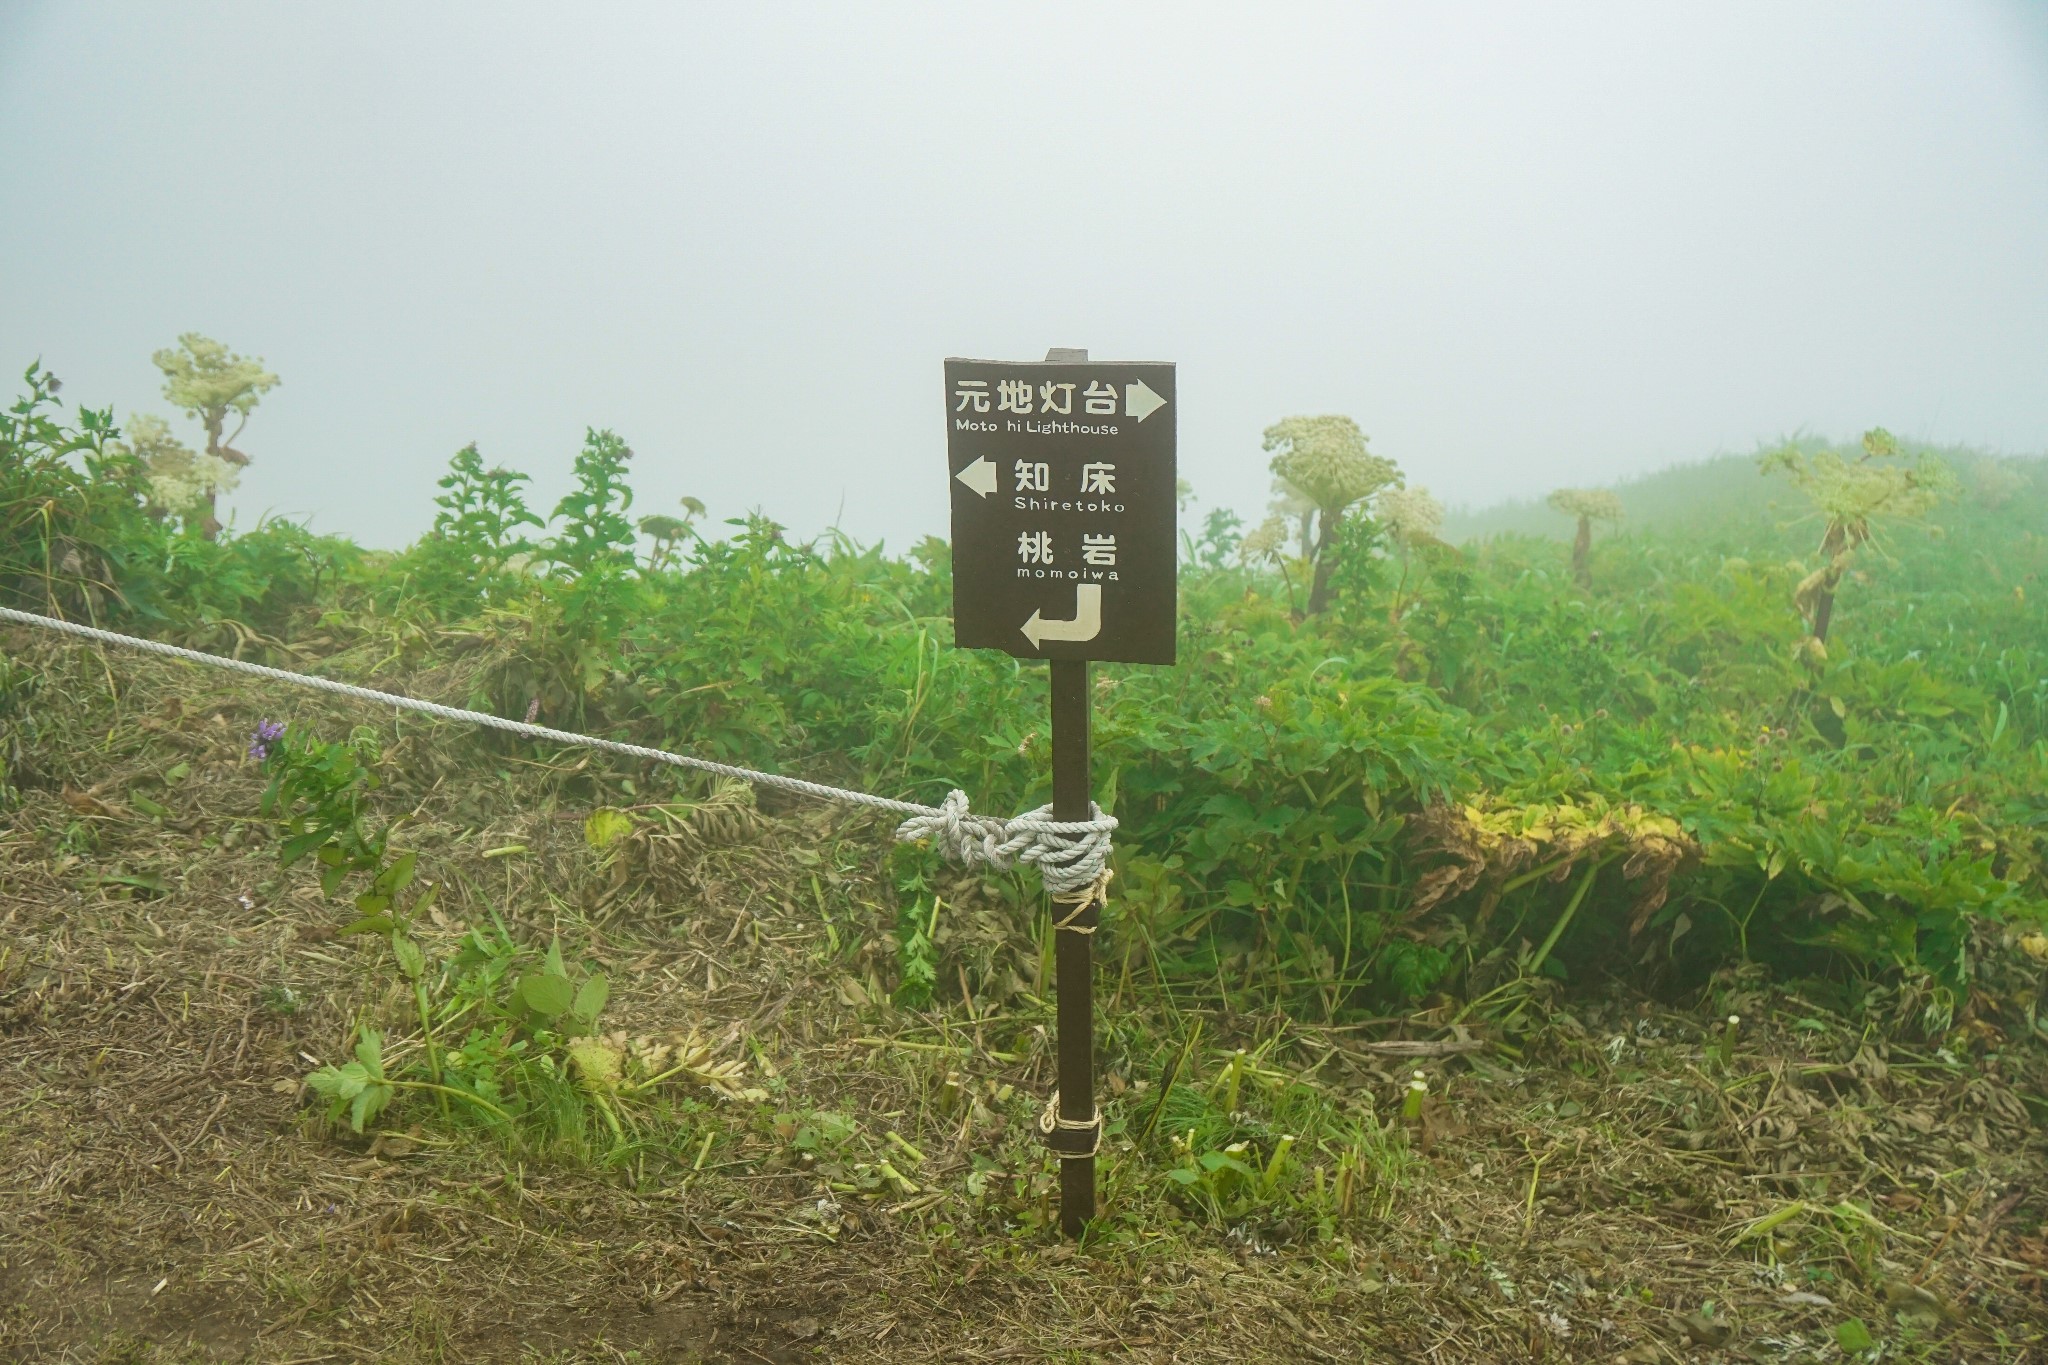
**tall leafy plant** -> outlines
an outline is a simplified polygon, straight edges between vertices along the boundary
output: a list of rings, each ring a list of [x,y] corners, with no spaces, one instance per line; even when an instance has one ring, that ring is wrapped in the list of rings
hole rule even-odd
[[[75,425],[59,417],[61,381],[37,362],[24,372],[25,393],[0,416],[0,595],[48,612],[81,609],[96,615],[119,591],[130,558],[148,559],[155,534],[143,514],[146,477],[141,463],[119,445],[111,409],[80,409]]]
[[[1324,611],[1330,599],[1335,547],[1346,513],[1384,488],[1401,486],[1404,480],[1395,462],[1369,452],[1366,437],[1351,418],[1339,415],[1290,417],[1266,428],[1263,447],[1271,454],[1270,469],[1282,494],[1290,494],[1314,510],[1315,540],[1304,548],[1314,567],[1306,608],[1310,616]]]
[[[1901,460],[1896,438],[1882,427],[1864,433],[1861,457],[1850,460],[1831,450],[1808,451],[1791,442],[1765,454],[1759,461],[1764,474],[1781,472],[1807,496],[1824,526],[1819,552],[1821,564],[1797,586],[1794,602],[1810,627],[1809,653],[1824,657],[1838,589],[1859,549],[1871,544],[1882,522],[1921,518],[1953,492],[1953,475],[1943,461],[1924,454],[1910,464]]]
[[[431,530],[411,555],[416,567],[410,598],[426,602],[439,615],[457,618],[507,594],[508,570],[515,561],[534,552],[536,544],[523,533],[525,528],[543,528],[543,520],[526,505],[522,490],[529,476],[501,466],[486,466],[474,441],[452,456],[448,472],[438,481],[437,512]]]
[[[206,436],[203,460],[186,457],[195,474],[195,527],[206,539],[216,538],[221,528],[217,513],[217,495],[233,484],[233,472],[249,464],[249,456],[233,446],[263,395],[280,383],[278,376],[264,368],[262,360],[238,355],[222,343],[197,332],[182,333],[176,346],[156,351],[151,359],[164,376],[164,397],[200,423]],[[231,418],[236,422],[232,432],[226,427]]]

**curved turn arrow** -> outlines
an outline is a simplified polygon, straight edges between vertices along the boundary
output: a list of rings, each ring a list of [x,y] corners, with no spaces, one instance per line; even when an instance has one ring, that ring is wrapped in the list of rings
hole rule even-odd
[[[1102,589],[1099,584],[1076,584],[1076,614],[1073,620],[1044,620],[1036,609],[1021,629],[1034,648],[1042,648],[1042,642],[1048,640],[1079,642],[1095,639],[1101,628],[1101,605]]]

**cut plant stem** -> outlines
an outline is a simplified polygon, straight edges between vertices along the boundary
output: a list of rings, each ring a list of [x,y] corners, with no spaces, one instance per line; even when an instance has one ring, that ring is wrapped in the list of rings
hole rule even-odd
[[[1277,1183],[1287,1158],[1296,1139],[1294,1134],[1283,1134],[1277,1141],[1271,1158],[1263,1175],[1263,1188],[1266,1193],[1270,1194]]]
[[[927,1158],[924,1154],[895,1131],[886,1132],[886,1140],[905,1155],[914,1165],[922,1165]]]
[[[1719,1048],[1718,1059],[1723,1070],[1731,1066],[1740,1022],[1739,1015],[1731,1014],[1727,1017]]]

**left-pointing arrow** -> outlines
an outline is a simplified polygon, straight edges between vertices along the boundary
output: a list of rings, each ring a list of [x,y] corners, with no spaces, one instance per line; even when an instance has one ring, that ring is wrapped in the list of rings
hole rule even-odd
[[[984,498],[995,492],[998,486],[998,473],[995,465],[985,457],[979,457],[955,475],[958,480]]]

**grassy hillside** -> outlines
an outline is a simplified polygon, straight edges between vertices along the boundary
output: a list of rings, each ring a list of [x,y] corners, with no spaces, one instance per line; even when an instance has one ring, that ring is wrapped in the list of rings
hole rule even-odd
[[[1796,530],[1809,510],[1791,489],[1764,481],[1754,455],[1724,455],[1636,476],[1612,486],[1626,514],[1621,527],[1662,535],[1719,538],[1755,549],[1769,544],[1810,550]],[[1928,448],[1956,468],[1972,497],[2004,497],[2016,514],[2038,511],[2048,457],[1990,456],[1964,448]],[[1537,497],[1478,508],[1457,508],[1446,517],[1444,538],[1460,544],[1506,534],[1569,540],[1573,521]],[[2017,479],[2022,490],[2005,491]]]
[[[1246,546],[1221,518],[1188,539],[1176,667],[1096,669],[1097,792],[1119,819],[1113,892],[1098,935],[1108,1208],[1085,1252],[1049,1244],[1055,1164],[1030,1138],[1051,1075],[1050,928],[1034,873],[961,872],[873,819],[619,758],[527,743],[0,626],[0,1026],[20,1034],[0,1073],[7,1211],[0,1215],[0,1349],[52,1359],[940,1358],[1342,1359],[1453,1348],[1460,1360],[1876,1351],[1898,1360],[2035,1360],[2044,1341],[2048,932],[2048,482],[2040,463],[1951,461],[1953,487],[1904,452],[1829,474],[1834,537],[1792,484],[1731,466],[1683,470],[1575,563],[1559,540],[1504,532],[1458,546],[1357,512],[1322,564],[1330,609],[1307,612],[1310,564]],[[626,443],[592,430],[551,512],[471,448],[452,459],[433,534],[393,555],[277,523],[222,537],[172,506],[104,414],[65,414],[38,375],[0,429],[0,602],[492,712],[933,802],[956,786],[988,813],[1047,799],[1044,670],[951,645],[946,547],[895,558],[840,540],[801,544],[759,516],[705,538],[687,516],[634,525]]]

